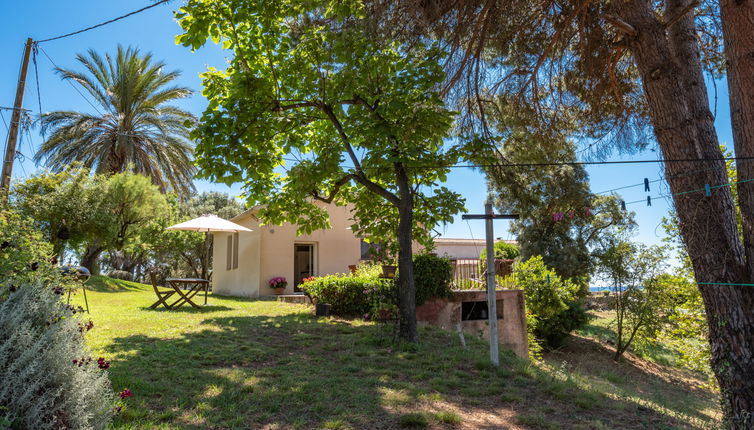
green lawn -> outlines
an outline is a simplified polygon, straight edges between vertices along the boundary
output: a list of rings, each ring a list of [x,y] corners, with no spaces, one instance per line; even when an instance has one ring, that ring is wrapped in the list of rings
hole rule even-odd
[[[102,356],[111,361],[110,374],[114,390],[131,389],[134,394],[115,421],[115,428],[266,429],[377,429],[410,428],[527,429],[704,428],[714,425],[714,396],[682,385],[660,384],[661,393],[636,393],[630,390],[636,385],[619,366],[612,375],[596,376],[573,365],[558,365],[558,357],[550,355],[542,365],[532,365],[506,353],[500,370],[487,365],[485,342],[467,336],[468,350],[461,348],[456,335],[431,328],[422,328],[420,345],[396,344],[392,327],[362,322],[314,317],[311,307],[269,301],[210,296],[209,306],[201,309],[182,308],[174,311],[146,309],[156,299],[150,287],[96,276],[90,281],[89,300],[94,328],[86,337],[95,357]],[[660,400],[670,395],[674,402]]]

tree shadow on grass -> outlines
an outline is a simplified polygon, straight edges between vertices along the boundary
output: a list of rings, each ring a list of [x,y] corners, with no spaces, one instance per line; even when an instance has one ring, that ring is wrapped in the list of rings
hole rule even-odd
[[[602,387],[605,391],[613,390],[618,396],[640,398],[647,404],[654,404],[667,409],[680,416],[687,416],[690,420],[710,421],[710,415],[717,415],[718,398],[715,394],[701,386],[706,381],[699,375],[692,372],[653,362],[640,358],[627,351],[619,362],[614,361],[615,348],[603,341],[577,335],[573,335],[565,342],[564,346],[547,354],[545,358],[546,362],[554,367],[566,367],[575,375],[587,381],[590,385]]]
[[[210,313],[220,311],[230,311],[234,309],[223,305],[214,305],[210,304],[206,305],[202,305],[201,304],[199,308],[195,308],[187,304],[180,307],[168,309],[161,305],[157,308],[151,308],[148,306],[143,306],[138,308],[145,311],[154,312],[168,312],[177,313],[175,312],[184,313],[194,313],[198,314],[205,313]]]
[[[600,419],[611,428],[661,428],[684,427],[683,422],[653,410],[637,414],[635,404],[584,391],[574,385],[559,380],[508,354],[503,354],[504,362],[499,370],[486,363],[486,344],[477,338],[468,338],[469,350],[461,349],[454,334],[431,328],[421,329],[421,344],[394,344],[392,327],[314,317],[308,314],[298,313],[281,316],[253,316],[213,318],[204,321],[202,330],[167,339],[143,335],[115,338],[108,350],[115,355],[110,372],[115,390],[130,388],[135,396],[116,421],[116,427],[227,428],[333,428],[386,429],[399,428],[407,413],[419,413],[427,419],[430,428],[446,428],[447,417],[455,415],[461,420],[454,428],[505,428],[514,422],[521,428],[593,428]]]

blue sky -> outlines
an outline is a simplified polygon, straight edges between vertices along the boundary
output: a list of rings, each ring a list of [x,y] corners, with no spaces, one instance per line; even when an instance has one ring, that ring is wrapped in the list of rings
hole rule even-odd
[[[179,83],[194,90],[195,95],[179,104],[199,116],[207,103],[200,94],[201,82],[198,75],[209,66],[223,68],[229,54],[211,43],[195,52],[175,44],[174,39],[180,30],[171,13],[180,3],[176,1],[152,9],[122,21],[72,37],[42,44],[42,48],[59,67],[79,68],[74,55],[93,49],[101,53],[114,52],[118,44],[138,47],[143,51],[153,53],[155,58],[165,61],[168,68],[183,71]],[[5,12],[0,22],[0,59],[6,67],[0,68],[0,106],[12,106],[24,42],[27,37],[40,40],[77,30],[121,15],[149,4],[148,0],[108,1],[81,0],[73,1],[36,0],[27,2],[6,2]],[[38,98],[33,63],[30,67],[24,103],[24,107],[38,113],[40,98],[42,111],[63,110],[93,111],[92,107],[67,83],[60,80],[46,56],[40,51],[37,59],[40,93]],[[645,177],[651,181],[662,177],[662,170],[659,164],[601,165],[588,167],[592,191],[599,192],[642,182]],[[454,169],[446,185],[466,197],[466,208],[473,213],[482,213],[487,191],[483,174],[470,169]],[[639,230],[635,239],[649,244],[659,242],[664,234],[660,225],[661,218],[668,213],[669,199],[653,199],[652,208],[642,203],[627,207],[636,212]],[[33,174],[40,169],[30,159],[42,140],[38,130],[32,130],[29,136],[24,136],[18,148],[27,159],[14,165],[14,180],[20,180]],[[732,142],[725,81],[719,81],[718,86],[717,123],[719,138],[722,143]],[[481,221],[462,221],[459,215],[454,223],[438,230],[446,237],[484,237],[484,227]],[[196,185],[200,191],[214,190],[240,195],[240,186],[233,187],[201,181]],[[620,194],[626,202],[647,198],[643,186],[620,190]],[[506,221],[495,221],[496,236],[510,239]],[[652,183],[650,195],[654,197],[667,191],[664,182]],[[657,159],[658,152],[647,151],[627,158],[642,159]],[[0,136],[5,140],[6,128],[0,123]],[[9,111],[3,111],[5,122],[9,121]]]

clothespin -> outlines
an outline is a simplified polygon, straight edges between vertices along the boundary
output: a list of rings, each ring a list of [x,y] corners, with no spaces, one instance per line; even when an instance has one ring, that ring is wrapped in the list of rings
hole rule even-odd
[[[587,217],[591,216],[591,212],[590,208],[586,207],[588,208],[585,208],[585,216]]]
[[[650,190],[649,182],[648,178],[644,178],[644,184],[645,192],[649,192]]]
[[[651,197],[652,196],[647,196],[647,206],[652,206]]]
[[[626,211],[626,204],[624,200],[622,200],[620,201],[621,209],[624,211]]]
[[[706,197],[710,197],[711,195],[711,188],[709,184],[705,184],[705,195]]]

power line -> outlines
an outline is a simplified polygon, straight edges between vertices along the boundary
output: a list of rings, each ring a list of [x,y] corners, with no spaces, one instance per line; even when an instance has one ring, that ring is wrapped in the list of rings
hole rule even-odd
[[[102,112],[82,93],[70,80],[66,79],[64,80],[69,83],[69,84],[92,108],[96,110],[98,114],[102,115]],[[56,64],[45,50],[40,45],[39,48],[45,56],[56,69],[62,69]]]
[[[706,172],[717,169],[719,167],[708,167],[708,168],[689,171],[682,173],[671,175],[667,175],[658,179],[652,180],[653,181],[642,182],[630,185],[623,186],[604,191],[593,193],[597,195],[607,194],[615,191],[642,186],[649,184],[666,181],[671,178],[675,178],[687,176],[702,172]]]
[[[41,40],[35,42],[38,44],[51,41],[69,37],[104,26],[123,19],[142,12],[160,5],[168,2],[172,0],[160,0],[152,4],[126,14],[92,26],[79,30],[58,36],[53,37]]]
[[[512,163],[471,164],[445,165],[437,165],[415,166],[407,165],[404,167],[413,169],[448,168],[478,168],[501,167],[525,167],[568,166],[605,165],[636,164],[663,163],[705,162],[724,161],[754,160],[754,157],[724,157],[720,158],[709,158],[703,159],[697,158],[675,159],[654,159],[632,160],[604,161],[580,161],[572,162]]]
[[[667,194],[663,194],[655,196],[651,196],[650,200],[670,197],[684,195],[692,193],[701,192],[705,192],[720,188],[737,184],[745,183],[754,182],[754,179],[745,179],[747,180],[742,180],[708,187],[691,190],[675,193]],[[644,199],[638,200],[630,202],[625,202],[624,205],[629,205],[648,201],[646,198]]]

